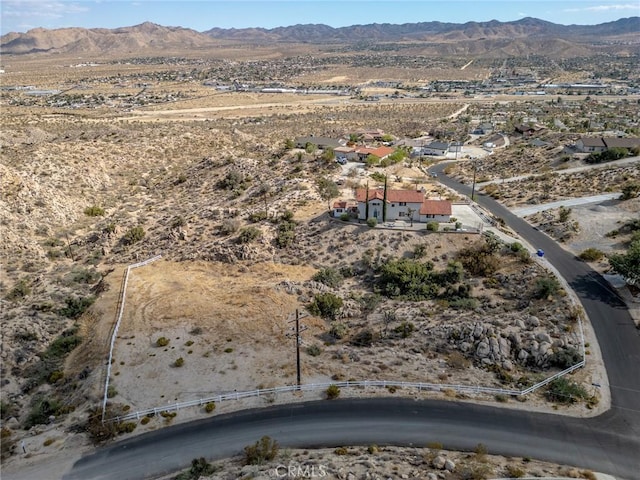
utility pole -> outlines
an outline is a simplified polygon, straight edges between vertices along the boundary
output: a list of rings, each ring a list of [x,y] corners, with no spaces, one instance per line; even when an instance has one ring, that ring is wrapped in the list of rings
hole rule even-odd
[[[474,200],[475,193],[476,177],[476,169],[477,171],[476,164],[477,160],[475,159],[474,158],[473,165],[473,173],[472,190],[471,197],[472,203]]]
[[[296,308],[295,319],[288,323],[295,321],[295,329],[296,351],[296,359],[297,381],[297,386],[300,387],[301,383],[301,367],[300,352],[301,338],[300,334],[308,328],[303,325],[301,329],[300,324],[300,319],[299,310]],[[293,334],[287,334],[288,338],[294,336]]]

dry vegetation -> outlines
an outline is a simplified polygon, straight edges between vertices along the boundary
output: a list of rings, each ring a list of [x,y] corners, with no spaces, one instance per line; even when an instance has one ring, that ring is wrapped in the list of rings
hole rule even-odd
[[[289,354],[283,348],[289,313],[316,304],[316,316],[305,319],[304,377],[310,381],[382,378],[440,383],[475,382],[518,389],[575,359],[577,315],[561,287],[549,282],[546,272],[517,249],[462,234],[386,231],[328,219],[316,183],[320,176],[337,176],[337,166],[315,154],[285,149],[285,140],[308,134],[338,136],[363,128],[379,128],[397,137],[413,137],[448,124],[446,119],[461,108],[461,102],[323,105],[324,98],[304,104],[296,98],[208,92],[199,83],[158,83],[145,92],[156,105],[133,112],[100,99],[99,106],[72,108],[48,106],[37,99],[27,106],[6,106],[8,95],[3,93],[0,223],[4,240],[0,252],[3,259],[2,418],[13,431],[68,418],[78,431],[102,396],[105,357],[116,310],[123,266],[161,253],[164,259],[132,274],[125,317],[116,350],[110,399],[122,411],[151,407],[204,394],[292,383],[295,375]],[[27,63],[10,80],[56,89],[92,78],[88,89],[72,92],[81,100],[112,94],[115,88],[98,85],[104,77],[121,70],[131,76],[158,74],[160,66],[103,66],[91,71],[68,68],[48,76],[33,73],[52,63]],[[402,297],[380,283],[383,266],[402,260],[434,272],[433,291],[423,298]],[[322,295],[341,298],[343,305],[330,315],[317,306]],[[313,276],[330,268],[340,272],[338,283],[324,282]],[[334,70],[329,78],[347,79],[354,73]],[[471,264],[477,256],[488,261],[482,268]],[[408,168],[393,174],[403,177],[417,172]],[[122,434],[134,429],[136,424],[120,426]],[[591,407],[597,399],[584,395]],[[135,97],[135,88],[122,90]],[[448,271],[454,280],[442,280]],[[241,111],[224,110],[243,105]]]

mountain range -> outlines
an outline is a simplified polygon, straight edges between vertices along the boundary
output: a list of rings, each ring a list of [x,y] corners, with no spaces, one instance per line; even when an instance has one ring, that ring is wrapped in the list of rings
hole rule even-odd
[[[35,53],[81,54],[96,53],[125,54],[172,49],[204,49],[225,43],[256,44],[298,43],[321,45],[330,44],[367,44],[385,42],[406,42],[437,46],[434,50],[442,54],[480,55],[492,51],[507,55],[544,53],[549,54],[586,55],[593,52],[637,54],[640,43],[640,17],[632,17],[592,26],[571,25],[567,26],[528,17],[516,21],[504,22],[499,21],[456,23],[428,22],[401,24],[372,24],[335,28],[320,24],[297,25],[270,29],[258,28],[229,29],[215,28],[202,32],[180,27],[167,27],[148,22],[135,26],[112,29],[65,28],[52,30],[37,28],[24,33],[9,33],[0,37],[0,48],[3,54],[17,55]]]

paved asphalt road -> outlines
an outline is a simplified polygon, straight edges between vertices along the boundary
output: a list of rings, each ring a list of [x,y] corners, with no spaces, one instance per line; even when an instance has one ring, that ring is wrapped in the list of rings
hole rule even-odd
[[[548,258],[576,291],[589,315],[598,338],[610,381],[612,408],[598,417],[584,419],[452,402],[395,398],[323,401],[273,407],[218,416],[149,433],[100,449],[78,461],[64,480],[109,479],[142,479],[185,468],[194,457],[223,458],[240,453],[245,445],[252,443],[263,435],[269,435],[288,447],[314,447],[363,444],[424,445],[429,442],[440,442],[450,449],[471,449],[480,442],[492,453],[513,456],[527,456],[553,462],[571,464],[615,475],[618,479],[633,480],[640,478],[640,336],[622,300],[590,267],[562,249],[551,239],[512,214],[490,198],[481,197],[478,202],[500,217],[532,245],[544,250]],[[445,177],[440,166],[436,170],[442,183],[468,194],[471,189]]]

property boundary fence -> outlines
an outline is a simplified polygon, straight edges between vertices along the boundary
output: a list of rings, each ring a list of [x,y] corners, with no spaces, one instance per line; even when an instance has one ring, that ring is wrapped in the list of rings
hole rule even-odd
[[[400,388],[412,388],[421,391],[441,391],[452,390],[463,393],[480,393],[497,395],[522,396],[530,393],[558,378],[584,366],[585,362],[584,358],[580,362],[524,390],[513,390],[479,386],[407,382],[377,380],[351,381],[294,385],[248,391],[228,393],[200,399],[176,403],[160,407],[154,407],[111,418],[106,422],[122,422],[128,420],[137,419],[149,415],[155,415],[164,412],[169,412],[196,406],[203,406],[211,402],[219,402],[231,400],[238,400],[253,397],[261,397],[273,394],[306,391],[324,390],[333,385],[342,388],[363,388],[372,387],[387,388],[391,387]]]
[[[111,339],[108,360],[102,408],[102,421],[104,424],[105,418],[106,406],[108,395],[108,391],[114,347],[124,310],[126,297],[126,292],[128,281],[128,277],[131,270],[140,267],[144,266],[161,258],[161,255],[157,255],[144,261],[127,266],[123,275],[123,279],[120,292],[118,312]]]

